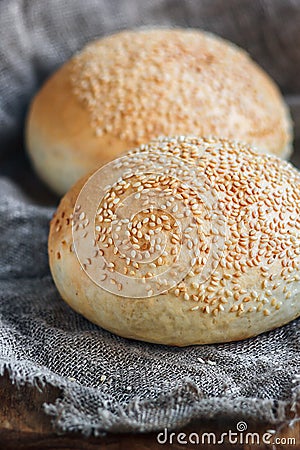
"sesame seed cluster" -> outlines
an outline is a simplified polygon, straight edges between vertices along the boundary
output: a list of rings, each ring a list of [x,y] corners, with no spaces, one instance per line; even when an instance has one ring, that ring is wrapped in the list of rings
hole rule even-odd
[[[125,32],[99,40],[89,45],[72,59],[69,68],[73,93],[88,112],[91,125],[98,136],[110,134],[133,145],[138,145],[147,142],[156,136],[181,134],[214,135],[242,140],[278,154],[287,145],[289,138],[289,129],[285,111],[276,89],[258,67],[250,60],[246,54],[234,46],[208,34],[189,30],[145,30],[137,32]]]
[[[193,274],[195,269],[191,269],[191,276],[182,286],[175,289],[175,295],[192,298],[196,303],[194,308],[215,315],[226,309],[238,315],[248,312],[256,311],[268,315],[274,310],[280,309],[282,298],[288,300],[293,294],[293,282],[299,281],[300,229],[300,198],[299,194],[300,182],[299,173],[289,164],[269,155],[258,155],[247,146],[224,140],[189,138],[160,139],[150,145],[152,152],[157,147],[176,155],[195,165],[209,180],[210,185],[218,193],[218,208],[222,211],[226,224],[226,240],[217,268],[207,281],[199,285]],[[259,277],[250,274],[258,273]]]
[[[95,282],[108,291],[128,297],[142,298],[168,292],[172,286],[176,286],[190,271],[190,267],[199,262],[195,273],[200,274],[200,268],[207,265],[207,255],[199,250],[199,245],[209,247],[211,238],[218,228],[217,222],[213,232],[211,220],[212,211],[217,201],[211,194],[208,202],[201,198],[201,193],[211,192],[206,180],[197,181],[198,175],[191,166],[187,168],[184,160],[159,151],[149,152],[140,152],[136,151],[116,160],[95,172],[81,191],[75,207],[75,214],[72,218],[76,234],[75,241],[93,238],[93,245],[88,256],[85,244],[83,252],[79,251],[83,268]],[[88,211],[89,217],[96,217],[95,233],[89,235],[86,226],[90,225],[83,207],[87,198],[91,199],[93,194],[103,184],[103,179],[109,183],[101,189],[101,194],[96,194],[92,202],[98,205],[97,211]],[[104,258],[99,262],[99,256]],[[138,281],[134,286],[133,280]],[[95,254],[96,245],[98,249]]]
[[[299,279],[300,247],[300,175],[290,164],[269,155],[261,155],[253,152],[249,146],[222,139],[177,136],[169,138],[160,138],[127,153],[125,157],[113,162],[115,169],[125,174],[112,185],[107,186],[104,197],[99,201],[95,222],[97,250],[108,262],[107,282],[115,285],[121,296],[125,287],[117,279],[117,274],[121,273],[130,279],[137,278],[144,282],[147,290],[147,283],[172,266],[171,278],[179,281],[169,288],[169,279],[160,278],[158,289],[162,289],[164,294],[174,294],[174,300],[186,302],[191,312],[216,316],[225,312],[239,316],[252,312],[267,316],[280,309],[282,303],[293,296]],[[156,200],[161,197],[159,207],[145,205],[142,210],[134,205],[145,195],[145,199],[150,198],[154,191]],[[69,228],[74,216],[66,219],[63,211],[56,223],[56,231],[61,231],[61,222]],[[180,255],[184,258],[188,271],[181,276],[182,264],[176,264]],[[82,223],[86,220],[84,211],[79,207],[77,212]],[[155,295],[155,289],[150,286],[147,291],[149,296]],[[213,194],[213,202],[207,200],[206,193]],[[120,216],[118,208],[125,203],[125,208]],[[154,168],[156,173],[148,174],[149,167]],[[209,263],[209,271],[203,276]],[[122,227],[125,231],[120,238]]]
[[[149,297],[161,293],[167,294],[170,288],[184,277],[197,262],[195,273],[200,273],[201,269],[207,264],[207,254],[200,250],[209,247],[211,229],[210,216],[202,199],[197,196],[197,192],[180,179],[166,169],[166,174],[162,174],[156,165],[156,173],[128,174],[111,187],[101,202],[97,211],[96,222],[97,241],[101,252],[110,263],[112,274],[123,272],[126,276],[141,280]],[[156,157],[160,155],[155,152],[150,155],[144,153],[143,157],[154,166],[157,162]],[[125,215],[119,211],[118,205],[126,202],[131,204],[125,206]],[[115,276],[110,274],[110,283],[117,284]],[[139,199],[143,200],[140,205],[135,205]],[[121,282],[117,289],[122,290]],[[136,167],[133,157],[133,168]],[[184,262],[181,258],[184,252]]]

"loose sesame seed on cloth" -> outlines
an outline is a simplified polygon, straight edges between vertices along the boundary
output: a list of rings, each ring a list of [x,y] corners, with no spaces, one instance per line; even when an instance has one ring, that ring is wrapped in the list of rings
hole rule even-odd
[[[300,358],[300,320],[260,336],[240,342],[182,348],[169,347],[126,340],[95,326],[73,311],[61,299],[50,276],[47,254],[47,240],[50,220],[57,200],[50,195],[35,177],[21,151],[23,117],[30,98],[43,79],[60,64],[91,39],[121,29],[145,25],[170,25],[199,27],[220,34],[245,48],[279,82],[283,91],[291,95],[297,137],[300,129],[299,71],[300,59],[295,44],[299,31],[296,22],[300,7],[291,0],[281,1],[256,0],[239,8],[235,0],[206,2],[186,1],[176,2],[176,8],[170,8],[171,1],[108,0],[47,0],[46,4],[39,0],[11,0],[0,3],[0,152],[3,156],[0,172],[0,373],[7,369],[12,381],[18,384],[28,383],[39,386],[48,383],[62,388],[62,395],[52,404],[45,405],[46,412],[53,416],[55,427],[65,431],[78,430],[85,434],[129,431],[142,432],[183,426],[192,419],[224,417],[235,420],[247,419],[264,420],[277,424],[288,420],[300,396],[299,376]],[[163,214],[148,221],[169,228],[168,215]],[[219,298],[220,314],[226,306],[226,298]],[[183,294],[180,285],[174,293],[180,298]],[[142,233],[148,222],[135,229]],[[200,286],[194,283],[193,289],[198,292]],[[99,219],[98,231],[104,226]],[[177,238],[173,229],[174,244]],[[251,201],[251,191],[246,197]],[[244,297],[246,293],[242,291],[238,294]],[[200,309],[195,309],[195,314],[201,313]],[[211,314],[208,304],[206,313]]]

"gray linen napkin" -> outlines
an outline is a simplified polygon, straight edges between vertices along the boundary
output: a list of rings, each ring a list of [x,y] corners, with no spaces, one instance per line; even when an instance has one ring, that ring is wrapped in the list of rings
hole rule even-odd
[[[71,310],[60,298],[51,278],[47,258],[48,223],[54,208],[55,198],[45,194],[37,180],[29,183],[36,199],[28,196],[28,180],[33,177],[22,151],[22,131],[24,116],[29,100],[45,78],[60,64],[90,39],[120,29],[146,25],[170,25],[198,27],[212,31],[241,45],[275,78],[289,98],[296,123],[296,135],[299,135],[300,87],[300,2],[296,1],[197,0],[64,0],[10,0],[0,2],[0,155],[1,159],[0,193],[0,374],[7,368],[13,381],[20,384],[27,382],[38,385],[48,382],[63,389],[63,396],[54,404],[45,406],[47,412],[53,415],[56,426],[63,430],[80,430],[86,434],[113,431],[148,431],[181,426],[194,418],[213,418],[223,416],[237,420],[256,419],[278,423],[286,420],[288,412],[293,409],[300,395],[300,321],[295,321],[284,327],[243,342],[178,349],[126,340],[111,334],[92,324]]]

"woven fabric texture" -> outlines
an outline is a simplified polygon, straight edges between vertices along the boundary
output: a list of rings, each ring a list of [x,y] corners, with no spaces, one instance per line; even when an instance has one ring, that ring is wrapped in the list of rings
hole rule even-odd
[[[243,0],[123,0],[30,0],[1,0],[0,5],[0,193],[0,373],[7,369],[13,381],[20,384],[27,382],[40,386],[47,382],[62,388],[63,394],[55,403],[44,407],[60,430],[81,430],[84,434],[129,431],[149,431],[182,426],[194,418],[211,418],[223,416],[238,420],[247,419],[266,420],[274,424],[284,422],[300,397],[300,320],[281,328],[246,341],[217,345],[174,348],[126,340],[109,333],[92,324],[71,310],[60,298],[51,278],[47,257],[47,238],[50,218],[54,210],[56,199],[48,194],[34,176],[23,154],[22,133],[25,113],[30,99],[46,77],[75,51],[91,39],[120,29],[148,25],[190,26],[209,30],[231,40],[245,48],[277,81],[290,101],[298,136],[300,121],[298,94],[300,90],[300,2],[295,0],[257,0],[250,2]]]

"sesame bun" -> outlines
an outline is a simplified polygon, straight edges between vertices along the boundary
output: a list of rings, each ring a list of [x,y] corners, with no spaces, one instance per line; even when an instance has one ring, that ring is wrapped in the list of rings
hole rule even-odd
[[[51,223],[49,239],[49,255],[51,271],[56,285],[63,299],[74,309],[96,324],[123,337],[176,346],[225,342],[247,338],[283,325],[300,315],[300,286],[299,282],[300,246],[300,173],[290,164],[274,156],[254,152],[248,145],[220,139],[208,139],[192,137],[159,138],[128,153],[93,174],[80,180],[63,198]]]
[[[180,134],[213,135],[245,142],[257,147],[259,151],[272,153],[284,158],[290,154],[292,133],[290,117],[279,90],[265,72],[254,63],[245,52],[228,42],[210,34],[188,29],[157,29],[153,30],[126,31],[92,42],[56,72],[46,83],[34,99],[29,112],[27,126],[27,146],[29,154],[40,177],[58,194],[64,194],[76,180],[88,172],[111,160],[125,150],[149,141],[157,136]]]

